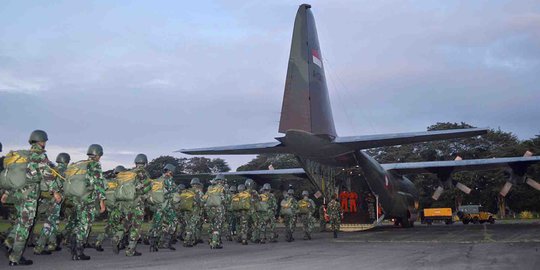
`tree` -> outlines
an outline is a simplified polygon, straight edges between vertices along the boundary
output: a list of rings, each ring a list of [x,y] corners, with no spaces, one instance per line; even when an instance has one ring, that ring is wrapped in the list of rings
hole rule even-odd
[[[185,158],[177,158],[170,156],[161,156],[148,163],[147,170],[150,175],[151,178],[157,178],[162,175],[162,171],[163,169],[166,164],[171,164],[175,166],[176,166],[176,168],[175,175],[182,174],[183,174],[186,166],[187,159]]]
[[[267,170],[271,164],[274,169],[282,169],[297,168],[301,167],[298,161],[294,155],[288,154],[261,154],[246,164],[239,167],[236,171],[261,170]]]
[[[225,160],[219,158],[213,159],[202,157],[194,157],[189,159],[186,165],[185,169],[186,173],[190,174],[211,173],[226,172],[230,171],[230,167],[228,165]]]

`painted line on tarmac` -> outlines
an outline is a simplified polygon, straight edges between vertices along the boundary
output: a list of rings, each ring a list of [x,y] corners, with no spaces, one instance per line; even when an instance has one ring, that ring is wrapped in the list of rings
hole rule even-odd
[[[449,241],[427,240],[362,240],[343,239],[339,240],[333,240],[333,242],[340,243],[407,243],[411,244],[416,243],[423,243],[430,244],[428,243],[439,244],[449,243],[456,244],[470,244],[491,243],[507,243],[511,244],[522,243],[540,243],[540,239],[522,240],[501,240],[499,241],[491,239],[490,240],[470,241]]]

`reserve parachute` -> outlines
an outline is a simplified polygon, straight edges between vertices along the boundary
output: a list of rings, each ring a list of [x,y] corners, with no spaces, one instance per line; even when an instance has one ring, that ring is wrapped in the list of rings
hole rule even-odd
[[[300,200],[298,203],[298,209],[300,214],[307,214],[311,212],[311,205],[310,201],[306,200]]]
[[[257,211],[260,212],[268,212],[270,207],[269,206],[268,199],[269,201],[269,194],[263,193],[259,196],[260,199],[257,205]]]
[[[280,214],[283,216],[291,216],[293,215],[292,206],[292,198],[286,198],[288,199],[283,199],[280,204],[281,206]]]
[[[90,161],[78,161],[80,162],[73,163],[68,166],[65,172],[66,180],[64,184],[64,191],[66,195],[78,198],[84,198],[88,197],[93,190],[90,186],[88,182],[86,177],[87,173],[87,168]]]
[[[0,189],[12,190],[16,190],[21,188],[25,186],[27,181],[26,172],[30,154],[31,152],[28,150],[19,150],[15,151],[10,151],[5,157],[3,163],[4,170],[0,172]]]
[[[108,180],[105,187],[106,187],[106,193],[105,191],[106,197],[106,203],[108,207],[113,207],[116,201],[115,193],[118,186],[118,183],[114,180],[116,179],[111,179],[109,180]]]

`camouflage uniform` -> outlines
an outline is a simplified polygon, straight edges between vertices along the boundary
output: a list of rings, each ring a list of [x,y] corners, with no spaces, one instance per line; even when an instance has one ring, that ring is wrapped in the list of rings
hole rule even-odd
[[[165,198],[164,204],[156,206],[157,208],[152,220],[151,237],[156,241],[160,240],[162,246],[166,245],[171,248],[171,240],[176,228],[176,214],[174,210],[173,203],[173,195],[177,190],[176,184],[174,182],[171,176],[163,175],[157,180],[163,182],[164,200]]]
[[[86,242],[90,232],[92,224],[98,211],[96,208],[96,202],[106,199],[103,174],[100,163],[90,158],[87,166],[87,170],[86,174],[87,184],[93,192],[85,198],[73,198],[76,214],[76,219],[74,229],[74,233],[75,235],[77,248],[82,250]]]
[[[236,219],[234,213],[232,209],[232,197],[234,194],[232,191],[228,190],[225,194],[225,216],[226,226],[223,226],[223,230],[226,236],[227,240],[232,241],[232,239],[236,232]]]
[[[306,213],[298,213],[298,217],[302,223],[303,224],[304,236],[304,240],[310,240],[311,238],[311,234],[313,230],[315,221],[313,214],[314,211],[316,206],[313,200],[309,199],[306,195],[303,199],[298,202],[298,204],[300,204],[304,203],[308,205],[308,212]]]
[[[208,220],[209,226],[209,230],[210,248],[221,248],[221,233],[224,219],[225,209],[224,205],[225,199],[224,186],[218,183],[209,187],[206,193],[203,197],[203,202]],[[208,205],[208,200],[212,196],[219,196],[220,206],[212,206]],[[210,194],[214,192],[219,194]]]
[[[247,212],[248,216],[248,238],[251,233],[251,241],[255,243],[259,243],[260,241],[261,227],[260,229],[261,218],[259,213],[256,208],[257,205],[259,201],[259,195],[257,191],[253,189],[247,189],[247,190],[251,195],[251,206],[249,211]]]
[[[39,201],[44,205],[46,218],[35,247],[34,250],[35,253],[40,253],[44,251],[55,251],[57,247],[57,240],[56,238],[58,230],[60,214],[62,206],[62,202],[58,203],[56,201],[51,195],[51,191],[46,191],[48,196]],[[53,184],[57,186],[56,190],[61,190],[62,184],[61,177],[65,176],[65,171],[67,167],[67,164],[59,163],[56,169],[60,176],[59,175]]]
[[[265,243],[268,238],[273,239],[273,231],[271,231],[271,220],[274,212],[273,209],[273,203],[271,202],[273,195],[268,190],[262,192],[259,196],[259,205],[257,210],[258,224],[258,228],[260,240],[261,243]],[[275,197],[274,200],[275,202]]]
[[[9,261],[17,263],[21,258],[25,248],[26,242],[30,234],[30,230],[33,226],[36,215],[38,201],[40,194],[40,182],[44,180],[49,189],[54,191],[55,187],[52,183],[54,178],[51,173],[48,166],[48,160],[43,147],[36,143],[31,145],[31,151],[28,162],[26,175],[27,179],[27,183],[24,187],[13,192],[14,193],[9,195],[15,198],[17,217],[10,233],[13,238],[12,250],[9,255]]]
[[[293,234],[295,230],[296,226],[296,222],[297,216],[296,216],[298,208],[298,203],[295,198],[291,195],[287,195],[282,201],[281,203],[282,207],[285,201],[286,202],[290,205],[291,212],[292,210],[292,215],[284,215],[282,214],[283,219],[286,230],[286,238],[287,242],[294,241]],[[283,211],[283,206],[282,209]]]
[[[95,244],[97,250],[102,251],[101,247],[105,239],[109,238],[113,239],[112,238],[119,233],[118,232],[123,230],[123,221],[124,219],[122,211],[120,207],[119,202],[111,202],[107,201],[106,205],[108,214],[108,218],[103,232],[98,235]],[[105,183],[106,190],[108,190],[109,183],[116,183],[116,181],[113,177],[106,180],[106,185]]]
[[[329,218],[329,222],[331,230],[334,232],[334,238],[338,237],[337,236],[337,232],[340,230],[340,226],[342,217],[342,209],[338,201],[334,199],[332,199],[328,204],[327,215],[328,213]]]
[[[117,234],[113,239],[113,245],[118,246],[125,233],[129,233],[129,241],[128,246],[126,249],[126,256],[132,256],[136,255],[136,247],[140,236],[140,232],[144,218],[145,201],[144,197],[151,189],[151,185],[150,178],[143,165],[137,165],[132,171],[136,173],[135,184],[136,196],[135,200],[123,202],[120,203],[124,218],[124,223],[125,225]]]
[[[184,238],[184,246],[190,247],[196,244],[200,238],[199,224],[200,224],[202,216],[202,204],[201,200],[203,195],[201,189],[196,187],[192,187],[188,190],[194,191],[196,195],[194,199],[194,205],[192,211],[182,211],[182,216],[186,222],[186,235]]]

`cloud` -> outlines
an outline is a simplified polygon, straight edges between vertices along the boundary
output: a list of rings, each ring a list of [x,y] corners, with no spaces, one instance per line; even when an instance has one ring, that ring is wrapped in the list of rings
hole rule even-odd
[[[0,92],[17,93],[22,93],[26,94],[38,92],[47,90],[47,79],[35,79],[37,78],[29,79],[25,79],[18,77],[14,75],[9,72],[1,71],[0,69]]]

